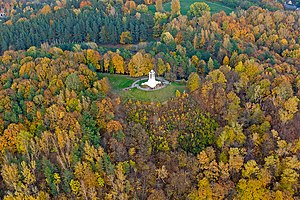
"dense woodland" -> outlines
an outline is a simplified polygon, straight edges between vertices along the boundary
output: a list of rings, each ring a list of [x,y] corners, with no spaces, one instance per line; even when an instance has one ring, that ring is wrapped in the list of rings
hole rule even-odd
[[[0,199],[147,199],[151,200],[168,199],[300,199],[300,113],[299,109],[300,89],[300,11],[283,11],[282,2],[272,1],[258,1],[260,6],[242,7],[229,15],[224,12],[211,14],[207,5],[203,3],[192,4],[187,16],[181,15],[178,0],[172,0],[172,12],[164,12],[161,8],[162,1],[155,2],[157,12],[151,13],[147,6],[153,1],[46,1],[2,1],[1,5],[10,13],[0,24],[0,193]],[[162,103],[155,102],[125,101],[113,92],[107,78],[99,78],[99,73],[107,73],[142,77],[152,69],[168,80],[186,79],[188,92],[174,94],[174,98]],[[226,1],[238,5],[243,1]],[[262,5],[274,6],[272,10]]]

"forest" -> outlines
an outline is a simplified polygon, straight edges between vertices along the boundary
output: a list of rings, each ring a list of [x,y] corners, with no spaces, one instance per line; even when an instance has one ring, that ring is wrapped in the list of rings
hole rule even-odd
[[[8,200],[75,199],[143,199],[147,200],[182,199],[198,200],[202,199],[283,200],[299,199],[300,193],[300,73],[300,12],[284,10],[283,1],[271,0],[248,1],[232,0],[228,1],[216,0],[208,2],[226,6],[234,10],[229,14],[223,11],[214,13],[206,1],[196,1],[189,6],[186,15],[182,14],[183,0],[134,0],[50,0],[28,1],[18,0],[8,1],[2,0],[0,4],[0,11],[6,13],[0,24],[0,199]],[[135,79],[146,76],[152,68],[158,75],[172,82],[179,81],[185,84],[186,92],[177,91],[166,101],[146,101],[124,98],[114,89],[115,84],[108,78],[108,74]],[[171,11],[164,10],[165,4],[171,4]],[[155,6],[155,11],[150,10],[150,6]],[[300,1],[292,1],[296,6]]]

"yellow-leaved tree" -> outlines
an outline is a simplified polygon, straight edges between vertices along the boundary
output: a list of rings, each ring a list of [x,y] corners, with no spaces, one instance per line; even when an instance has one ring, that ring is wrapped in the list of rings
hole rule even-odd
[[[140,53],[142,52],[137,52],[131,59],[129,63],[128,64],[128,71],[129,69],[130,76],[137,77],[141,76],[146,75],[150,72],[149,71],[153,69],[153,59],[151,55],[146,53],[144,54]]]
[[[96,69],[100,69],[100,65],[99,62],[101,58],[101,55],[96,51],[91,49],[87,49],[89,50],[86,50],[86,58],[87,64],[92,64]]]
[[[39,12],[42,14],[46,14],[51,13],[51,7],[50,6],[46,4]]]
[[[120,36],[120,43],[123,44],[130,44],[132,41],[132,37],[130,32],[128,31],[124,31],[126,32],[122,32]]]
[[[200,79],[198,74],[194,72],[192,73],[191,73],[188,79],[187,86],[190,91],[190,92],[194,92],[196,90],[200,87]]]
[[[171,5],[171,11],[172,15],[180,15],[180,0],[172,0]]]
[[[113,54],[111,62],[112,62],[112,66],[113,65],[116,72],[116,73],[120,74],[124,74],[125,70],[125,65],[123,57],[116,53],[114,54]]]

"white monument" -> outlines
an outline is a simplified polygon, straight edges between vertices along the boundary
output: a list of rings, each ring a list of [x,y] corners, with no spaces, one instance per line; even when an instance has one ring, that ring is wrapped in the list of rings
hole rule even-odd
[[[155,80],[155,74],[154,70],[151,70],[149,73],[149,78],[147,82],[143,83],[142,84],[142,85],[146,85],[150,87],[151,88],[155,88],[157,84],[160,84],[161,82]]]

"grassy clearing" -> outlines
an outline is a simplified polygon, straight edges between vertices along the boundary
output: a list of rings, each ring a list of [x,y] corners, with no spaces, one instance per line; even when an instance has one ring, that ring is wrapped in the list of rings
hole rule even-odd
[[[223,11],[228,14],[235,10],[231,8],[223,5],[219,3],[212,2],[204,0],[182,0],[180,1],[181,7],[181,14],[186,15],[190,7],[190,5],[194,3],[195,2],[203,2],[207,3],[210,7],[211,8],[211,12],[212,14],[217,13]],[[171,2],[167,2],[169,3],[165,3],[164,6],[165,11],[171,12]],[[155,12],[155,5],[150,5],[149,8],[152,12]]]
[[[132,83],[138,78],[133,78],[129,76],[113,74],[99,73],[98,76],[99,79],[106,77],[108,78],[112,88],[112,92],[118,95],[122,98],[122,100],[126,101],[130,99],[135,100],[145,101],[156,102],[163,102],[173,97],[175,97],[175,93],[177,89],[178,90],[182,93],[186,88],[185,84],[178,83],[176,82],[172,83],[168,86],[160,90],[152,91],[142,91],[136,88],[126,91],[121,90],[125,88],[126,88],[132,85]],[[148,80],[146,80],[139,82],[141,83],[146,81]]]
[[[170,85],[160,90],[152,91],[142,91],[136,88],[132,89],[128,91],[121,91],[119,94],[125,102],[126,101],[130,99],[131,99],[143,101],[158,102],[163,102],[173,97],[175,97],[175,93],[177,89],[178,90],[182,93],[185,89],[186,91],[186,87],[184,84],[176,83],[171,83]]]
[[[101,78],[106,77],[108,78],[112,88],[113,92],[116,92],[123,89],[128,87],[132,85],[132,84],[136,79],[126,75],[110,74],[103,73],[99,73],[98,76],[99,79],[103,79]]]

